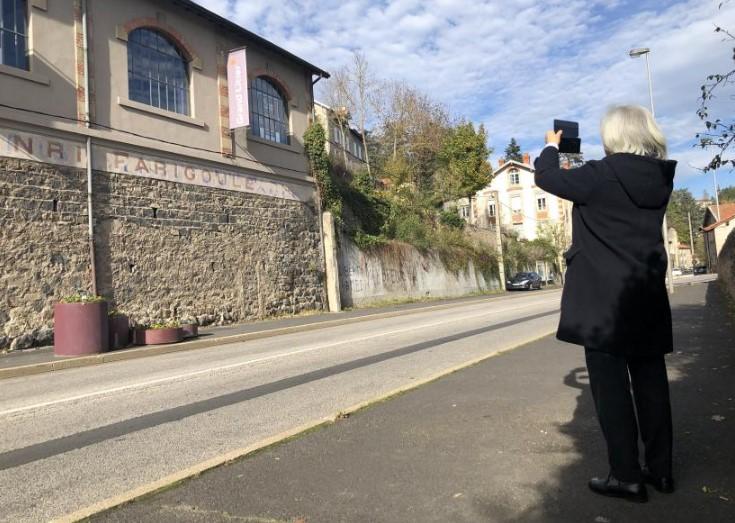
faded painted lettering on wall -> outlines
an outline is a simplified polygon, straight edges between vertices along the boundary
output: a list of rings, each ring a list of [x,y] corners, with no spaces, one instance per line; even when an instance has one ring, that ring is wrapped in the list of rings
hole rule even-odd
[[[313,189],[309,186],[268,180],[258,176],[211,167],[201,164],[176,160],[162,156],[117,148],[110,148],[94,145],[93,150],[93,169],[120,174],[127,174],[176,182],[234,191],[251,193],[271,197],[305,202],[313,199]],[[0,156],[31,160],[78,168],[85,168],[87,163],[86,152],[83,143],[55,137],[0,128]]]

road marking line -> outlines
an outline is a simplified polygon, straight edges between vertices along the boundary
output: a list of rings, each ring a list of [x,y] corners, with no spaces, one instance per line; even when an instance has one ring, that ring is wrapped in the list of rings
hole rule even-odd
[[[507,295],[492,295],[492,296],[470,300],[409,308],[377,313],[369,313],[365,315],[327,320],[295,325],[215,337],[213,340],[201,339],[170,345],[151,346],[101,353],[89,356],[84,356],[5,368],[0,368],[0,379],[8,379],[76,368],[86,367],[161,355],[205,349],[224,345],[251,341],[292,334],[380,320],[464,307],[488,303],[518,301],[525,298]],[[559,289],[541,290],[536,296],[545,296],[559,293]]]
[[[138,389],[144,389],[175,381],[182,381],[204,375],[214,374],[251,365],[335,347],[340,345],[363,342],[372,339],[419,330],[440,325],[444,325],[479,318],[485,316],[528,309],[544,305],[550,305],[548,301],[525,303],[521,306],[483,312],[478,314],[453,319],[414,326],[330,343],[266,356],[236,363],[203,369],[173,376],[140,382],[86,393],[68,397],[0,411],[0,417],[15,415],[20,413],[96,397],[106,396]]]
[[[525,340],[455,366],[413,383],[411,383],[334,413],[334,414],[283,432],[242,448],[215,457],[149,483],[130,490],[122,494],[105,499],[74,512],[52,520],[51,523],[75,523],[92,516],[167,488],[171,485],[194,477],[204,472],[245,457],[253,453],[277,444],[281,441],[296,437],[304,432],[336,422],[342,416],[353,413],[397,395],[413,390],[441,378],[546,337],[555,332],[556,327],[539,335],[532,336]]]

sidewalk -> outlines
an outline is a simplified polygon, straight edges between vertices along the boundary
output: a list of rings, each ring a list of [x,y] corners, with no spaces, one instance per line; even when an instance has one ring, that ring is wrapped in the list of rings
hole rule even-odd
[[[226,344],[296,332],[305,331],[329,325],[339,325],[375,319],[409,314],[417,310],[431,308],[445,308],[464,303],[498,299],[503,297],[524,295],[523,293],[515,294],[500,293],[483,296],[474,296],[450,299],[441,299],[380,307],[350,310],[342,313],[328,313],[312,314],[233,325],[200,329],[198,338],[171,345],[147,346],[131,346],[124,349],[88,356],[68,358],[54,357],[52,346],[11,352],[0,355],[0,379],[93,365],[174,352],[213,347]]]
[[[158,494],[95,517],[95,521],[216,522],[234,521],[267,522],[592,522],[596,523],[682,521],[716,522],[732,521],[735,514],[735,460],[732,443],[735,439],[735,328],[715,283],[679,288],[673,298],[676,352],[669,357],[675,429],[675,472],[679,490],[669,497],[651,490],[651,501],[644,506],[595,496],[585,487],[589,476],[607,473],[605,452],[587,385],[582,350],[548,338],[504,354],[367,409],[322,430],[318,430],[211,471]]]

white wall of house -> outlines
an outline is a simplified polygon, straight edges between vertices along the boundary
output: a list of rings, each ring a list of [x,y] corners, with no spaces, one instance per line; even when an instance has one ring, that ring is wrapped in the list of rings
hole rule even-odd
[[[564,222],[570,224],[571,212],[571,203],[544,191],[535,185],[533,168],[527,164],[512,161],[502,165],[496,172],[490,185],[477,192],[472,202],[472,213],[470,210],[467,197],[449,205],[456,205],[461,216],[471,223],[482,227],[493,226],[499,209],[502,228],[516,231],[522,239],[532,240],[537,238],[539,225]],[[499,195],[499,203],[495,200],[496,191]],[[567,231],[571,231],[570,225]]]

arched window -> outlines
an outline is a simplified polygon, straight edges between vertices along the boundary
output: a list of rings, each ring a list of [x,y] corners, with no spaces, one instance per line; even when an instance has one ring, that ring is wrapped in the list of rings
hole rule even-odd
[[[156,30],[145,28],[140,28],[130,32],[128,36],[128,59],[129,99],[170,111],[182,114],[189,114],[189,82],[187,61],[175,45],[165,36]]]
[[[273,83],[264,77],[257,77],[252,81],[250,92],[251,130],[253,135],[264,139],[288,145],[288,121],[287,106],[284,97]]]
[[[27,4],[26,0],[0,0],[0,64],[28,70],[27,37]]]

